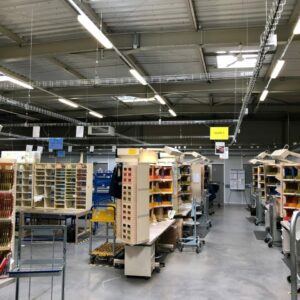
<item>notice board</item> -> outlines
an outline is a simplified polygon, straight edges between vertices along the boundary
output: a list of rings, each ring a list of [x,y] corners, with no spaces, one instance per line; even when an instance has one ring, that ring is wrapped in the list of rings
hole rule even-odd
[[[230,190],[245,190],[245,170],[243,169],[231,169],[230,172]]]

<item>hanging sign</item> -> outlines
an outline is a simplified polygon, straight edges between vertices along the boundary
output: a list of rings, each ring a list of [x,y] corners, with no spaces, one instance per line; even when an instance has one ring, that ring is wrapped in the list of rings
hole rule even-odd
[[[81,138],[84,136],[84,126],[76,126],[76,137]]]
[[[63,148],[63,138],[49,138],[49,149],[56,150],[62,150]]]
[[[33,126],[33,129],[32,136],[36,138],[40,137],[40,126]]]
[[[225,150],[225,142],[216,142],[215,145],[215,154],[217,155],[224,154]]]
[[[65,151],[61,150],[57,151],[57,157],[60,158],[66,157],[65,156]]]
[[[228,159],[229,157],[229,148],[227,147],[224,148],[224,153],[222,154],[220,154],[220,159]]]
[[[210,140],[228,140],[229,138],[229,128],[227,127],[210,127]]]

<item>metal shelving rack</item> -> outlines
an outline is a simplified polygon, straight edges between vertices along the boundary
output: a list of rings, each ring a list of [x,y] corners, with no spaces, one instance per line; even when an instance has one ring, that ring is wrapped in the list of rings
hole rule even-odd
[[[14,161],[5,159],[0,159],[0,264],[3,263],[3,267],[0,271],[0,286],[4,284],[7,281],[9,281],[7,273],[13,266],[14,251],[15,229],[15,215],[16,193],[16,165]]]
[[[31,207],[33,204],[33,181],[34,175],[33,164],[29,163],[17,163],[17,176],[16,181],[17,179],[16,192],[16,205],[18,206],[27,207]]]
[[[17,206],[24,208],[62,209],[89,209],[92,205],[92,194],[93,190],[92,183],[93,183],[92,164],[74,163],[47,163],[25,164],[18,164],[17,183]]]

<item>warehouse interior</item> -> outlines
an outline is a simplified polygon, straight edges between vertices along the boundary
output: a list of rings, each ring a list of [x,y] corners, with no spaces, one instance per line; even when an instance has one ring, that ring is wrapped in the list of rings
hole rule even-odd
[[[0,268],[0,298],[5,300],[18,299],[118,299],[156,298],[177,299],[196,297],[203,299],[296,299],[300,286],[297,263],[297,237],[293,225],[297,220],[300,173],[300,0],[147,0],[11,0],[0,2],[0,137],[1,145],[0,174]],[[53,236],[53,246],[39,245],[33,234],[44,226],[64,226],[58,229],[68,236],[61,269],[53,263],[33,274],[33,264],[23,270],[19,255],[28,243],[27,262],[36,254],[41,265],[43,253],[55,256],[61,251],[55,245],[63,241]],[[124,186],[136,191],[138,208],[130,214],[138,214],[144,198],[147,203],[147,216],[138,215],[147,225],[138,225],[135,240],[132,227],[126,239],[118,229],[125,221],[128,198],[134,194],[124,194]],[[91,243],[100,245],[110,225],[118,243],[122,244],[123,256],[114,255],[108,264],[94,262],[91,258]],[[139,261],[134,251],[139,248],[156,252],[150,275],[140,276],[137,269],[147,261]],[[95,220],[97,209],[115,212],[113,222]],[[157,227],[164,222],[171,222],[151,244],[151,226]],[[105,181],[109,203],[95,195],[101,183]],[[213,128],[226,130],[226,137],[212,138]],[[114,181],[122,172],[120,197],[110,192],[119,188]],[[174,244],[167,256],[161,248],[166,244]],[[285,229],[290,249],[286,250],[282,238]],[[14,173],[8,188],[4,172]],[[26,234],[32,229],[31,239],[27,236],[22,241],[22,225]],[[172,226],[177,230],[175,243],[171,242]],[[1,237],[10,238],[9,247],[1,244]],[[12,207],[4,206],[11,192]],[[225,154],[217,151],[219,141],[225,150]],[[72,228],[75,238],[69,243],[69,233]],[[67,197],[73,193],[70,184],[74,183],[74,200]],[[188,226],[190,234],[181,232]],[[151,189],[146,196],[140,191]],[[243,187],[239,187],[241,171]],[[64,201],[58,197],[65,192]],[[81,229],[83,239],[78,241]]]

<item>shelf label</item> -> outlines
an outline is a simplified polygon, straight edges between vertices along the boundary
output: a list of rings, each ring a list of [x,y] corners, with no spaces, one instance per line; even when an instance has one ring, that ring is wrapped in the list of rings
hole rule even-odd
[[[128,151],[128,155],[138,155],[138,150],[133,148],[129,148]]]
[[[227,127],[210,127],[210,140],[228,140],[229,138],[229,128]]]

